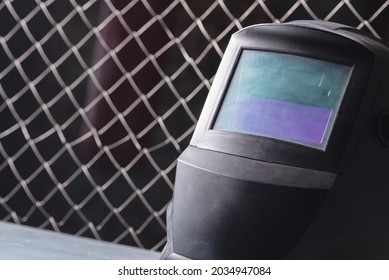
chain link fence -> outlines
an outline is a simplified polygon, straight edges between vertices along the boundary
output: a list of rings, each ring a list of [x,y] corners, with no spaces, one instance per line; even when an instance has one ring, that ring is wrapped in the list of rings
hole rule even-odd
[[[181,0],[134,0],[130,1],[110,0],[2,0],[0,7],[0,219],[12,222],[156,250],[161,249],[165,242],[165,213],[172,194],[176,159],[188,144],[218,65],[231,34],[245,26],[266,22],[281,22],[299,19],[319,19],[335,21],[357,27],[389,41],[389,1],[381,0],[242,0],[238,1],[224,0],[185,1]]]

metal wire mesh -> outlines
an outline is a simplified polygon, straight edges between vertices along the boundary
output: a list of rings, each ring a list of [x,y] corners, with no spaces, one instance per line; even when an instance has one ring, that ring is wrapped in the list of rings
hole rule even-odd
[[[165,1],[141,0],[126,1],[112,0],[99,1],[95,0],[5,0],[0,3],[0,149],[0,219],[8,221],[157,250],[162,248],[165,241],[165,212],[171,198],[177,157],[188,144],[204,101],[230,35],[244,26],[264,22],[281,22],[299,19],[322,19],[344,23],[367,31],[388,41],[389,0],[333,0],[329,1],[299,0],[278,1],[274,0],[216,0],[196,1],[174,0]]]

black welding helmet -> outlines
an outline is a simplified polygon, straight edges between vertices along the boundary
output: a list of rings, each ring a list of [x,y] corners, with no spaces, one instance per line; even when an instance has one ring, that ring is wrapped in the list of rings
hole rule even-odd
[[[372,257],[380,254],[378,248],[389,239],[389,202],[376,206],[373,197],[389,199],[389,164],[388,141],[389,77],[388,66],[389,50],[385,44],[344,25],[318,21],[298,21],[285,24],[263,24],[247,27],[232,36],[217,73],[191,142],[178,161],[173,201],[169,216],[167,258],[181,257],[197,259],[258,259]],[[359,248],[360,256],[354,253]],[[386,218],[385,224],[380,223]]]

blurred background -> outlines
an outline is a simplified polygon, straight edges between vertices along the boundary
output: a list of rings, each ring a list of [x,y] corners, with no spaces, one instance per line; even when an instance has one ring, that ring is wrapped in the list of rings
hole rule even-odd
[[[215,73],[231,34],[246,26],[259,23],[282,22],[300,19],[319,19],[341,23],[356,27],[384,40],[389,41],[389,0],[205,0],[199,1],[177,0],[45,0],[3,0],[0,4],[0,220],[154,250],[161,250],[166,241],[165,213],[172,196],[177,157],[188,145]]]

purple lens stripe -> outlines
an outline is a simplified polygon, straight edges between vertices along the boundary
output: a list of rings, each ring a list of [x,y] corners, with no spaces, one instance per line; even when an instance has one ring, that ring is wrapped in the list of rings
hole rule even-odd
[[[322,143],[332,110],[328,108],[324,108],[301,104],[246,95],[238,95],[236,102],[230,105],[227,113],[221,122],[216,124],[217,129],[231,131],[235,131],[281,139],[319,145]]]

